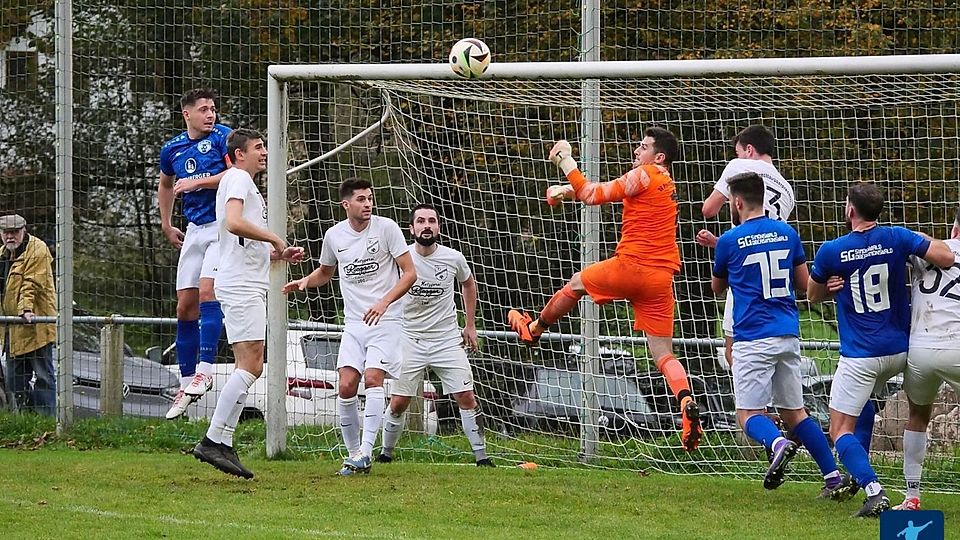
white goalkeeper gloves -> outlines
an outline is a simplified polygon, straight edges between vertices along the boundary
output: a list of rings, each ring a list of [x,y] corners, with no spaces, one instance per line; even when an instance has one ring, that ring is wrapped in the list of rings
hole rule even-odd
[[[579,167],[577,163],[572,156],[572,148],[569,142],[565,140],[560,140],[555,143],[549,153],[549,160],[560,168],[565,176]]]
[[[556,185],[548,187],[546,194],[546,202],[551,206],[555,206],[562,203],[564,201],[571,200],[575,200],[575,192],[573,187],[567,183],[563,185]]]

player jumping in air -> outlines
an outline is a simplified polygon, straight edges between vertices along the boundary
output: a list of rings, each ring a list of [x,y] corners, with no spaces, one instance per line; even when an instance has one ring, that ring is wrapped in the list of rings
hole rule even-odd
[[[650,352],[680,405],[683,417],[681,443],[687,452],[697,449],[702,434],[697,403],[693,400],[685,369],[673,354],[672,343],[674,306],[673,277],[681,268],[676,236],[677,222],[677,197],[674,182],[667,168],[680,151],[675,134],[663,128],[651,127],[635,151],[633,168],[621,177],[609,182],[595,183],[586,179],[572,156],[572,146],[566,141],[558,141],[549,153],[550,160],[560,168],[570,184],[548,188],[547,199],[551,205],[567,200],[578,200],[590,206],[623,201],[623,218],[620,241],[612,258],[590,265],[573,275],[569,282],[551,298],[536,319],[521,310],[510,310],[507,321],[523,343],[534,344],[544,332],[572,309],[585,294],[599,304],[625,299],[631,303],[635,314],[634,330],[646,332]]]
[[[194,89],[185,93],[181,100],[181,108],[187,130],[166,142],[160,150],[160,173],[158,195],[162,231],[169,242],[180,250],[177,272],[177,317],[176,350],[180,373],[180,390],[166,415],[166,419],[174,419],[184,414],[188,406],[212,387],[212,373],[217,347],[223,329],[223,314],[214,292],[214,280],[217,271],[219,254],[215,207],[217,188],[230,163],[227,153],[227,137],[231,131],[229,127],[216,123],[216,95],[212,90]],[[172,224],[174,201],[181,194],[183,214],[189,223],[185,233]]]

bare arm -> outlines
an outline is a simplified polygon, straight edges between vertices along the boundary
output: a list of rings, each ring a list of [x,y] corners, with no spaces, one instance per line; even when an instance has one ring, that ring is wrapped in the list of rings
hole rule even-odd
[[[182,246],[184,234],[177,228],[172,226],[172,217],[175,198],[174,185],[175,177],[161,172],[159,178],[158,193],[158,203],[160,214],[161,229],[164,235],[173,246],[179,248]]]
[[[198,178],[190,178],[178,179],[173,186],[173,189],[176,194],[193,191],[200,189],[216,189],[219,185],[220,181],[229,169],[226,169],[215,175],[206,176]]]
[[[805,262],[794,266],[794,288],[798,296],[802,292],[806,293],[808,287],[809,277],[809,271]]]
[[[370,307],[364,315],[363,320],[368,325],[376,325],[391,304],[402,297],[410,288],[416,280],[416,272],[412,257],[409,252],[394,258],[402,273],[398,281],[383,298],[374,305]]]
[[[471,275],[468,279],[461,283],[461,293],[463,297],[465,318],[465,326],[463,330],[464,344],[470,350],[476,350],[478,347],[477,333],[475,323],[475,317],[478,292],[478,288],[475,278]]]
[[[728,285],[728,280],[724,278],[720,278],[716,276],[711,276],[711,288],[715,295],[719,296],[724,294],[727,289]]]
[[[229,199],[225,205],[225,212],[224,217],[226,229],[231,233],[243,238],[267,242],[273,246],[273,249],[279,253],[283,253],[287,247],[286,242],[274,233],[264,228],[259,227],[244,218],[242,214],[244,202],[240,199]]]
[[[705,201],[702,206],[702,213],[705,218],[712,218],[718,215],[723,206],[727,202],[727,198],[719,191],[715,189]]]
[[[335,266],[320,265],[320,266],[303,278],[289,282],[282,287],[281,292],[285,294],[298,290],[302,291],[308,288],[325,286],[333,277],[336,269]]]
[[[949,268],[955,263],[955,255],[945,243],[940,240],[932,239],[927,251],[922,258],[926,261],[942,268]]]
[[[811,277],[809,277],[806,286],[806,295],[808,300],[812,303],[818,303],[827,300],[832,297],[829,291],[826,282],[822,284],[816,281]]]

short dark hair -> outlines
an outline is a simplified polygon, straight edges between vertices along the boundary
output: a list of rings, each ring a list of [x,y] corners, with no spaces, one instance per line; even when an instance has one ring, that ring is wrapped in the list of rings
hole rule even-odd
[[[434,211],[437,216],[438,223],[440,220],[440,216],[439,212],[435,206],[429,203],[420,203],[411,208],[409,216],[409,221],[411,225],[413,224],[415,219],[415,215],[418,210],[430,210]]]
[[[763,125],[751,125],[739,132],[733,139],[733,145],[739,144],[744,148],[748,145],[752,146],[759,154],[764,155],[773,156],[775,151],[775,139],[773,134]]]
[[[731,197],[736,196],[741,197],[752,209],[763,205],[764,201],[765,187],[763,179],[755,172],[743,172],[730,177],[727,181]]]
[[[880,216],[884,207],[884,197],[882,192],[877,185],[869,182],[858,182],[849,188],[847,198],[856,211],[858,216],[865,221],[876,221]]]
[[[371,182],[365,179],[357,177],[352,177],[344,180],[340,185],[339,192],[342,201],[352,198],[355,190],[372,189],[372,185]]]
[[[958,208],[957,213],[956,211],[954,223],[957,225],[960,225],[960,208]]]
[[[679,152],[679,144],[675,135],[670,131],[664,128],[658,127],[650,127],[645,130],[644,135],[654,138],[654,150],[658,153],[663,153],[665,156],[664,163],[667,165],[671,164],[678,156]]]
[[[181,110],[193,105],[200,99],[208,99],[216,101],[218,97],[214,90],[206,88],[195,88],[184,93],[180,101]]]
[[[227,153],[232,163],[237,161],[236,150],[245,151],[249,142],[257,139],[264,140],[263,134],[253,129],[245,128],[239,128],[230,132],[227,138]]]

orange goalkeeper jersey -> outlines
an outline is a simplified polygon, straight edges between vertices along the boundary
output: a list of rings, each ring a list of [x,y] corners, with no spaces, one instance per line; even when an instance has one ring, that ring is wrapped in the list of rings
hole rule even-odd
[[[678,207],[675,186],[668,170],[664,167],[656,165],[645,165],[635,168],[613,181],[598,183],[588,181],[578,169],[571,171],[568,178],[575,191],[577,199],[587,204],[593,205],[620,201],[624,202],[621,238],[616,249],[616,255],[638,258],[642,264],[666,268],[676,273],[680,271],[680,258],[676,238]]]

